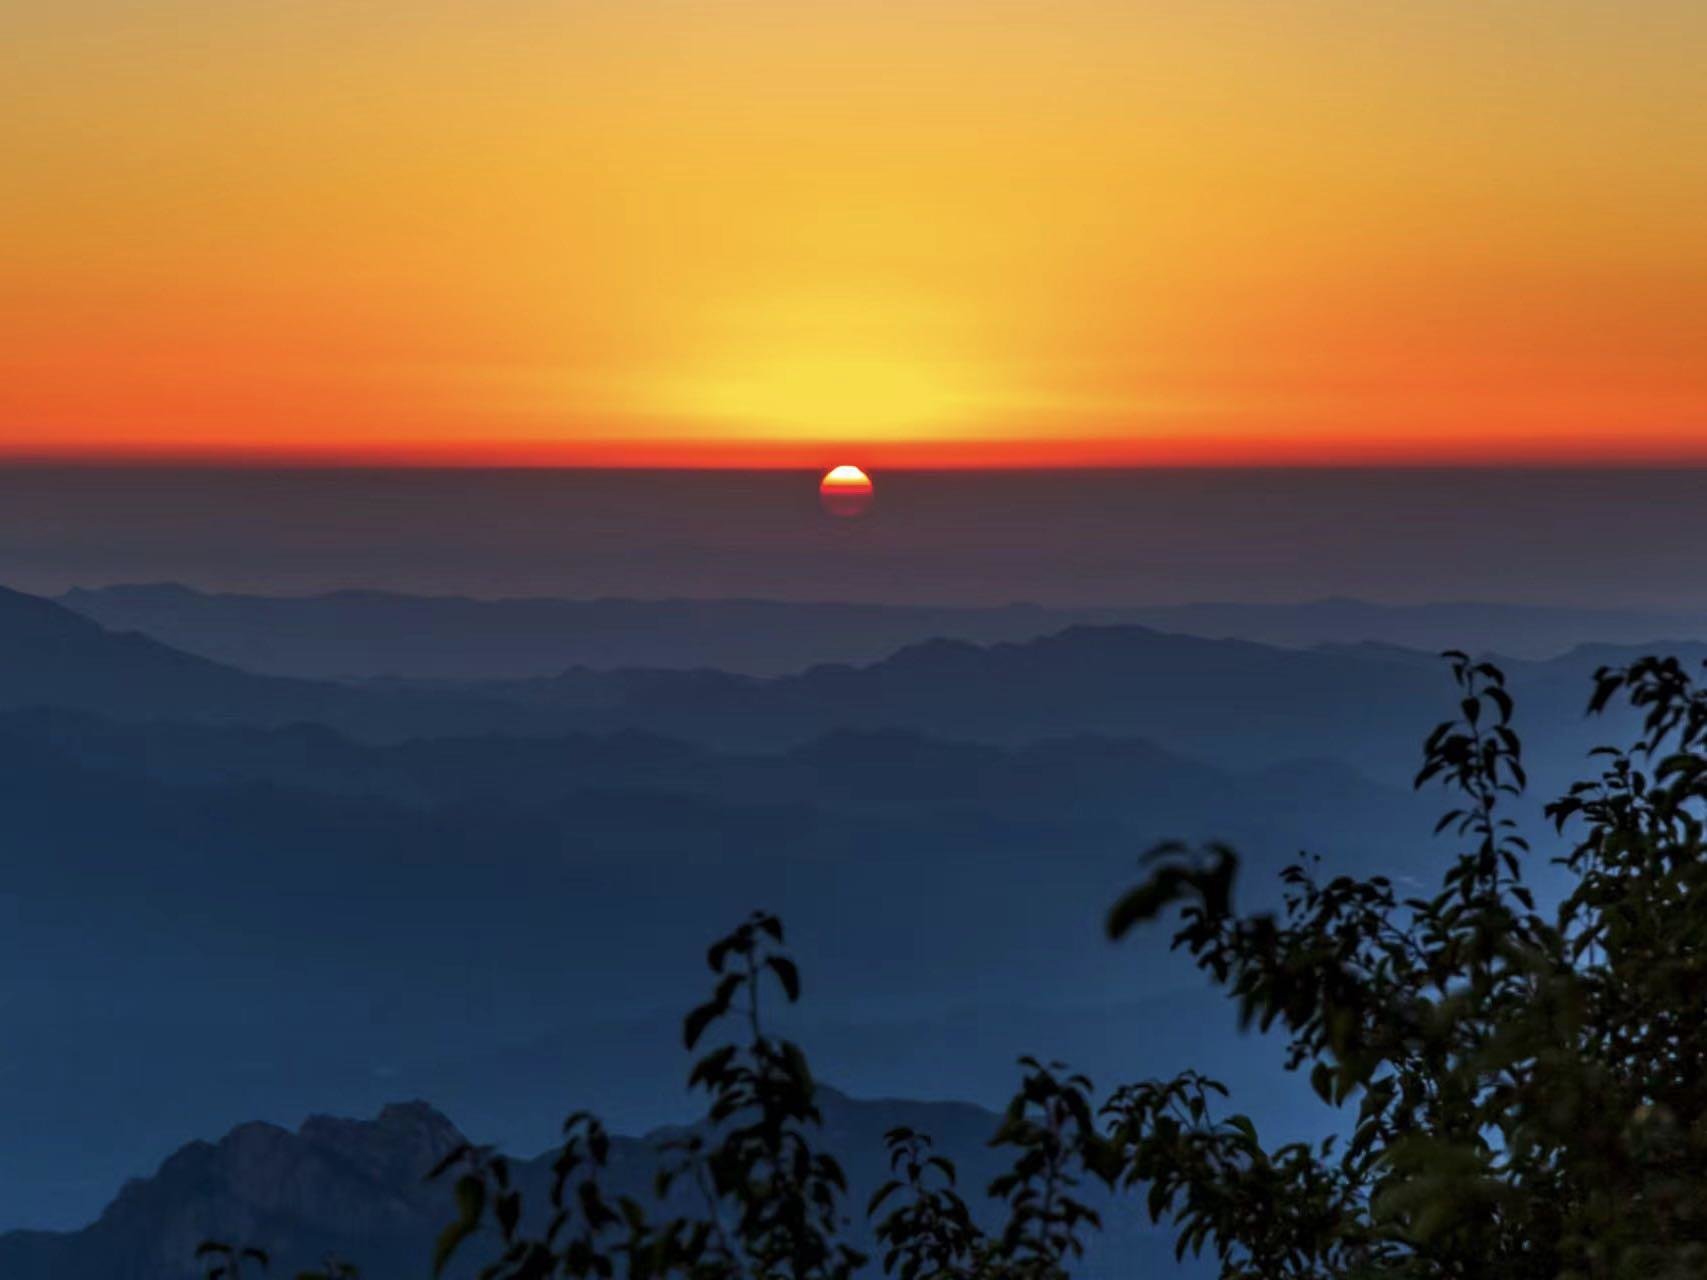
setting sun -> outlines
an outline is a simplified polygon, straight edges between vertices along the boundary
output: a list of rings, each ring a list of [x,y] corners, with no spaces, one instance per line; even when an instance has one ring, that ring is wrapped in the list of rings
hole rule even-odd
[[[830,514],[842,517],[861,516],[869,510],[874,499],[874,486],[868,475],[860,467],[844,464],[835,467],[825,474],[820,483],[819,490],[822,503]]]

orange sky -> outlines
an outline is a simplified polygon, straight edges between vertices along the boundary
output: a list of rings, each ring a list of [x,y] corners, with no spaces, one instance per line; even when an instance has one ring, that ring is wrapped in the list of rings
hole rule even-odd
[[[1707,461],[1707,12],[1697,0],[1391,0],[290,0],[15,0],[0,22],[0,456],[688,465],[1481,462]]]

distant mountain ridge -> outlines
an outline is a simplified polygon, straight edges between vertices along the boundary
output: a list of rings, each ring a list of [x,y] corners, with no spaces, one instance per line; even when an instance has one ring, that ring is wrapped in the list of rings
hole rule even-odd
[[[84,710],[128,720],[169,720],[272,725],[310,722],[332,725],[366,736],[398,738],[447,731],[539,731],[551,726],[549,718],[516,704],[484,699],[475,691],[413,691],[405,695],[326,682],[257,674],[184,652],[135,631],[115,631],[49,600],[0,587],[0,707],[48,706]]]
[[[817,808],[827,812],[866,816],[966,815],[1067,826],[1141,812],[1166,826],[1186,822],[1216,795],[1237,789],[1242,811],[1310,825],[1307,815],[1329,807],[1365,813],[1367,820],[1413,800],[1408,792],[1375,784],[1350,766],[1323,758],[1240,774],[1170,752],[1144,740],[1078,735],[1009,746],[940,739],[909,730],[836,730],[776,752],[733,752],[698,743],[633,731],[507,738],[488,735],[369,744],[316,724],[275,727],[120,722],[82,712],[30,709],[0,712],[0,758],[57,759],[113,778],[144,779],[174,787],[269,787],[339,797],[370,797],[426,809],[498,807],[512,814],[546,811],[567,816],[577,797],[693,796],[724,806]]]
[[[1130,625],[1209,638],[1236,638],[1289,647],[1370,640],[1431,651],[1454,646],[1543,659],[1585,642],[1636,644],[1663,639],[1707,639],[1707,615],[1480,603],[1384,605],[1346,598],[1283,604],[1224,603],[1066,608],[1022,604],[977,608],[746,599],[482,599],[362,590],[296,597],[203,592],[174,582],[72,589],[59,602],[110,627],[143,632],[174,647],[252,671],[319,679],[387,676],[461,680],[547,676],[572,668],[713,668],[749,675],[780,675],[827,663],[868,664],[912,643],[939,637],[982,643],[1028,640],[1078,625]]]
[[[748,750],[770,750],[797,744],[834,729],[900,729],[952,740],[1009,744],[1083,735],[1148,740],[1172,752],[1239,769],[1259,768],[1302,757],[1355,760],[1359,769],[1388,782],[1410,779],[1419,735],[1438,719],[1452,693],[1439,656],[1376,643],[1294,650],[1242,640],[1212,640],[1143,628],[1079,626],[1033,640],[982,645],[943,639],[920,642],[867,666],[828,665],[765,680],[716,672],[574,670],[550,679],[470,684],[485,695],[573,713],[582,730],[632,729]],[[1574,764],[1611,729],[1583,720],[1594,670],[1658,648],[1693,663],[1707,656],[1707,645],[1692,643],[1642,647],[1585,646],[1544,662],[1503,659],[1523,711],[1521,727],[1548,759]]]
[[[363,1280],[416,1280],[430,1273],[433,1244],[439,1232],[455,1215],[449,1183],[425,1181],[428,1170],[465,1139],[450,1120],[425,1102],[388,1105],[371,1121],[312,1116],[294,1131],[261,1122],[238,1126],[216,1142],[191,1142],[169,1157],[152,1176],[131,1180],[93,1224],[71,1232],[13,1231],[0,1235],[0,1274],[8,1280],[193,1280],[192,1251],[212,1237],[262,1247],[271,1254],[270,1274],[289,1277],[331,1255],[360,1264]],[[987,1147],[999,1117],[967,1104],[854,1099],[820,1086],[821,1142],[842,1160],[851,1184],[845,1203],[850,1241],[870,1248],[865,1202],[887,1174],[882,1135],[900,1124],[927,1131],[958,1164],[968,1204],[987,1226],[997,1223],[997,1208],[980,1193],[1004,1165],[1002,1154]],[[1080,1275],[1091,1277],[1131,1274],[1205,1275],[1203,1265],[1175,1266],[1164,1234],[1147,1227],[1135,1201],[1110,1216],[1109,1230],[1093,1244]],[[606,1184],[611,1193],[654,1202],[655,1139],[614,1137]],[[543,1211],[551,1178],[551,1153],[514,1162],[515,1181],[535,1214]],[[448,1276],[467,1277],[488,1258],[489,1237],[468,1243]],[[659,1214],[697,1212],[697,1204],[672,1200],[660,1205]]]
[[[1040,638],[984,644],[938,638],[910,645],[868,665],[822,664],[795,675],[763,678],[713,670],[576,668],[548,678],[502,681],[373,681],[355,685],[258,675],[188,655],[140,635],[108,631],[53,602],[0,590],[0,707],[60,706],[123,719],[262,725],[320,723],[370,741],[496,733],[517,736],[637,731],[739,750],[777,751],[839,730],[902,730],[934,738],[1008,744],[1087,735],[1154,741],[1169,751],[1245,770],[1305,757],[1340,758],[1389,781],[1407,777],[1414,762],[1414,734],[1434,721],[1450,691],[1437,659],[1382,643],[1294,649],[1230,639],[1214,640],[1134,626],[1075,626]],[[1540,726],[1563,758],[1589,743],[1580,719],[1594,665],[1643,651],[1592,645],[1544,662],[1508,661],[1528,726]],[[1687,659],[1707,654],[1707,644],[1663,645]]]

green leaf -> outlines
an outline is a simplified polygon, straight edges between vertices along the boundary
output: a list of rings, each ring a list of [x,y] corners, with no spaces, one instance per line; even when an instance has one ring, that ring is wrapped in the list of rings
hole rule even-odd
[[[783,956],[769,956],[765,963],[776,975],[788,1000],[792,1003],[799,999],[801,987],[798,970],[793,961]]]
[[[434,1253],[433,1273],[435,1277],[441,1275],[458,1248],[476,1230],[473,1225],[462,1221],[458,1221],[447,1226],[438,1237]]]
[[[683,1031],[684,1046],[690,1051],[694,1048],[707,1028],[726,1010],[720,1002],[712,1001],[701,1005],[690,1012],[684,1020]]]

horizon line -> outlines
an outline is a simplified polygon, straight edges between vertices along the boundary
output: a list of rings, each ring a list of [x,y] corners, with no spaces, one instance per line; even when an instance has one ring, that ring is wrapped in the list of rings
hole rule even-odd
[[[842,464],[870,471],[896,472],[1475,471],[1707,470],[1707,428],[1695,433],[1633,431],[1620,440],[1523,433],[1515,438],[1496,431],[1476,439],[1457,433],[1449,439],[1403,434],[1354,442],[1308,431],[1285,440],[1183,435],[1054,439],[1044,436],[973,439],[765,439],[735,436],[623,439],[605,434],[540,438],[343,440],[193,440],[98,438],[75,442],[0,436],[0,469],[346,470],[660,472],[827,472]]]
[[[590,459],[528,460],[499,456],[479,457],[238,451],[166,453],[0,452],[0,471],[99,471],[531,473],[691,474],[695,473],[822,474],[843,463],[787,459],[628,460],[600,461]],[[1163,473],[1507,473],[1520,472],[1577,474],[1598,472],[1707,471],[1707,453],[1632,455],[1612,457],[1371,457],[1276,459],[1126,459],[1080,460],[1006,459],[858,461],[860,453],[850,450],[835,454],[872,474]]]

